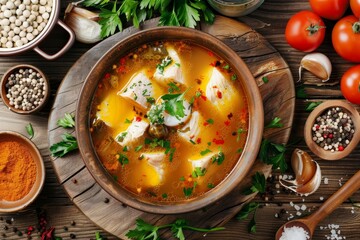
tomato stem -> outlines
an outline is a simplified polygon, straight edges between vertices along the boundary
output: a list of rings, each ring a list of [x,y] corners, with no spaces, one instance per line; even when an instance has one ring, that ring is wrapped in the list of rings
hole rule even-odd
[[[316,24],[314,25],[315,24],[310,24],[310,26],[306,28],[307,32],[308,30],[311,36],[312,35],[318,32],[321,28],[325,28],[325,26],[321,26]]]
[[[360,33],[360,20],[359,22],[355,22],[352,27],[353,32],[356,34]]]

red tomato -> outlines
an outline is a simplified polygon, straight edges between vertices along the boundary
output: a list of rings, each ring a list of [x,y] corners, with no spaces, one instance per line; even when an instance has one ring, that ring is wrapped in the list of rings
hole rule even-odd
[[[349,5],[349,0],[309,0],[311,7],[314,12],[315,13],[324,18],[332,20],[337,20],[341,18],[343,16]]]
[[[353,13],[357,18],[360,18],[360,0],[350,0],[350,6]]]
[[[349,61],[356,62],[360,62],[360,22],[355,16],[351,15],[343,18],[336,23],[333,29],[332,34],[332,43],[336,51],[340,56]]]
[[[318,48],[324,40],[325,34],[325,25],[321,18],[313,12],[309,11],[301,11],[291,17],[287,24],[285,31],[285,36],[287,41],[292,47],[301,51],[307,52],[311,52]]]
[[[348,70],[345,73],[342,77],[341,82],[341,90],[344,97],[349,101],[356,104],[360,104],[360,64],[356,66],[352,67]]]

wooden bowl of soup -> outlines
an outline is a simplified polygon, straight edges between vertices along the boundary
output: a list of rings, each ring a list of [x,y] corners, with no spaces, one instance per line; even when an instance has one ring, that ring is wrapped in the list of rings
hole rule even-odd
[[[81,91],[77,105],[76,122],[76,130],[80,151],[86,166],[100,186],[120,202],[143,211],[161,214],[173,214],[194,211],[215,202],[233,190],[244,178],[256,159],[262,138],[263,126],[263,107],[260,93],[253,77],[246,65],[237,54],[217,38],[197,30],[178,27],[161,27],[139,32],[117,43],[97,62],[88,75]]]

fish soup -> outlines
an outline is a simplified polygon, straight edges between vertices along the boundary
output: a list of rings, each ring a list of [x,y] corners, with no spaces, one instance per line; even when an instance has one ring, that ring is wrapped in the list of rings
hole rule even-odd
[[[93,101],[90,115],[92,140],[99,159],[107,170],[120,185],[147,201],[159,202],[178,202],[196,197],[205,193],[215,187],[225,179],[239,159],[246,140],[249,119],[247,101],[237,75],[229,64],[210,51],[194,44],[181,41],[153,42],[140,47],[117,61],[99,83]]]

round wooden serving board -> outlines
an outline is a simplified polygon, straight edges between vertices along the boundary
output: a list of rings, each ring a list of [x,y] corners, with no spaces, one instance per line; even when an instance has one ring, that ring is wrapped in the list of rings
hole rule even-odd
[[[135,219],[141,218],[154,224],[162,224],[171,222],[178,218],[186,219],[193,225],[197,227],[213,227],[223,225],[238,212],[245,203],[254,198],[255,194],[245,196],[240,192],[250,185],[252,177],[256,171],[262,171],[267,176],[271,171],[271,167],[258,161],[254,165],[244,181],[230,194],[216,203],[198,211],[180,215],[158,215],[142,212],[125,205],[113,198],[98,185],[85,166],[79,152],[75,151],[62,158],[53,158],[52,162],[59,181],[64,187],[71,200],[81,211],[95,223],[107,231],[120,238],[124,238],[127,231],[135,227]],[[223,41],[239,54],[247,64],[254,76],[263,98],[263,103],[265,114],[265,125],[275,117],[280,117],[285,127],[265,130],[264,137],[278,143],[287,143],[290,135],[295,105],[295,93],[293,79],[288,65],[276,50],[258,33],[246,25],[235,20],[224,17],[217,16],[213,25],[200,24],[200,29],[217,37]],[[100,57],[117,42],[140,30],[135,28],[131,27],[101,42],[86,53],[74,64],[65,77],[58,91],[48,124],[49,145],[59,142],[62,134],[70,131],[56,126],[57,120],[63,117],[65,113],[75,113],[77,100],[84,81],[88,73]],[[141,29],[157,27],[158,18],[144,22]],[[186,231],[186,238],[191,239],[202,236],[202,234]],[[171,231],[163,233],[165,239],[170,239]],[[266,76],[269,81],[265,84],[262,79]]]

